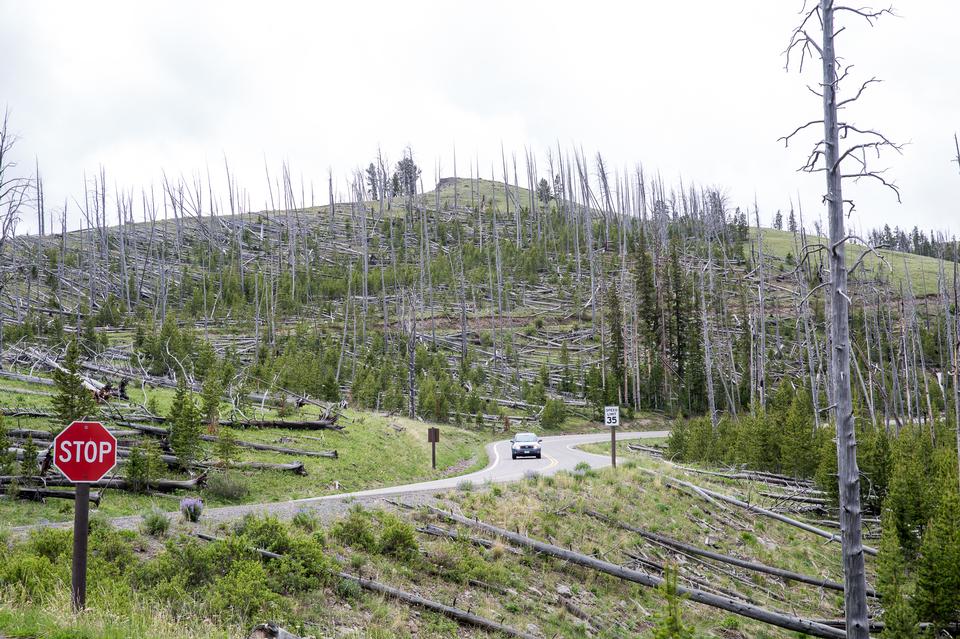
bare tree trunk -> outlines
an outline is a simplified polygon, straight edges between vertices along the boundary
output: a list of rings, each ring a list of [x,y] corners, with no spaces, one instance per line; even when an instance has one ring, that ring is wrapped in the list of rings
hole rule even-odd
[[[820,0],[820,10],[823,27],[822,56],[823,79],[824,145],[827,191],[826,198],[829,221],[832,323],[830,327],[831,341],[832,378],[837,437],[840,516],[845,587],[844,598],[847,638],[852,639],[869,639],[869,626],[866,591],[865,562],[862,540],[860,491],[850,377],[849,299],[847,292],[847,270],[845,258],[844,202],[842,192],[842,173],[840,167],[839,131],[837,117],[837,72],[834,42],[834,0]]]
[[[703,269],[699,274],[699,282],[701,302],[701,314],[704,350],[704,364],[706,379],[708,406],[712,426],[715,432],[718,427],[718,416],[715,401],[711,341],[708,320],[708,303],[705,290]],[[704,270],[712,269],[712,258],[711,237],[706,237],[708,252],[708,257]]]
[[[766,330],[765,287],[763,236],[760,224],[758,207],[755,202],[755,213],[757,229],[758,261],[757,271],[758,275],[758,344],[756,356],[756,380],[759,405],[760,409],[765,409],[766,391],[765,385],[766,379]]]

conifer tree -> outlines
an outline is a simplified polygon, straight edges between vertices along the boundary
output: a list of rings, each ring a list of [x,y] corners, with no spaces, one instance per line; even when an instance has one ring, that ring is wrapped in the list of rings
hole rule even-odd
[[[71,340],[68,345],[63,366],[64,370],[56,369],[52,372],[57,391],[52,401],[59,426],[62,429],[72,422],[95,415],[97,411],[97,405],[92,393],[85,386],[79,374],[79,349],[76,340]]]
[[[0,415],[0,475],[11,475],[15,474],[16,460],[15,454],[9,451],[10,443],[2,415]]]
[[[149,489],[151,483],[159,477],[163,470],[163,463],[160,450],[156,443],[151,440],[147,440],[140,444],[133,447],[125,465],[125,477],[132,490],[136,492],[144,492]]]
[[[624,347],[622,327],[622,307],[615,286],[611,285],[607,290],[607,312],[608,340],[606,351],[607,359],[607,367],[609,374],[606,378],[606,385],[605,389],[607,400],[617,404],[618,389],[622,387],[624,376],[624,370],[623,353]]]
[[[943,490],[940,503],[932,520],[923,537],[916,565],[917,577],[916,591],[914,599],[918,616],[925,621],[930,621],[938,631],[960,619],[960,496],[954,486],[941,485]]]
[[[682,599],[677,591],[677,576],[676,569],[668,565],[664,571],[664,580],[660,587],[660,592],[666,600],[664,605],[657,614],[652,636],[656,639],[693,639],[694,635],[693,628],[683,623],[681,605]]]
[[[902,551],[897,530],[896,514],[890,510],[885,510],[882,519],[882,533],[877,566],[877,590],[883,602],[884,639],[914,639],[918,633],[916,615],[910,602],[906,564]]]
[[[232,428],[224,426],[219,431],[216,446],[216,453],[219,463],[225,467],[229,467],[234,461],[237,461],[239,448],[235,434]]]
[[[170,444],[181,465],[185,468],[190,467],[198,458],[201,452],[200,438],[201,430],[201,417],[200,412],[192,396],[186,388],[185,380],[181,378],[178,383],[175,396],[171,406],[169,417],[171,425],[170,432]]]
[[[213,433],[217,432],[220,418],[220,412],[219,408],[221,399],[222,389],[219,381],[215,375],[209,375],[204,383],[201,394],[201,410],[208,432]]]
[[[20,474],[25,478],[33,478],[39,475],[38,457],[39,451],[31,435],[28,435],[23,448],[23,456],[20,467]]]
[[[805,388],[801,387],[795,391],[783,419],[783,434],[781,446],[781,468],[784,473],[798,477],[812,477],[817,469],[818,457],[817,441],[811,427],[813,423],[811,408],[811,398]]]

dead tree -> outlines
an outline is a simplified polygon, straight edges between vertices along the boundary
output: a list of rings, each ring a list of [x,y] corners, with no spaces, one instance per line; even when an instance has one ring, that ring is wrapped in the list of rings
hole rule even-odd
[[[815,143],[800,171],[825,173],[829,232],[831,323],[831,372],[837,433],[839,495],[845,588],[844,598],[847,638],[852,639],[868,639],[869,632],[864,553],[862,539],[860,494],[850,376],[851,349],[845,244],[848,237],[844,229],[844,205],[849,204],[852,211],[853,201],[844,199],[842,192],[843,179],[870,178],[893,190],[899,199],[899,189],[884,177],[883,172],[868,165],[868,155],[890,148],[899,151],[900,147],[882,134],[839,119],[839,111],[859,99],[876,77],[863,82],[857,92],[849,98],[838,100],[839,85],[849,74],[851,67],[847,66],[839,73],[834,39],[842,29],[834,26],[837,13],[849,13],[864,19],[871,25],[882,15],[891,13],[890,9],[878,10],[837,5],[831,0],[820,0],[813,6],[804,8],[799,26],[793,31],[785,53],[788,70],[793,56],[799,55],[799,70],[807,57],[819,56],[822,63],[822,83],[813,92],[822,97],[823,117],[800,126],[783,139],[787,143],[807,127],[823,125],[823,138]],[[822,27],[820,43],[807,32],[818,24]],[[850,141],[845,149],[841,149],[840,139]],[[853,169],[845,169],[852,162]]]
[[[12,239],[15,233],[16,226],[20,218],[20,212],[27,200],[29,185],[29,180],[14,174],[16,164],[12,156],[12,150],[18,138],[9,130],[9,110],[5,110],[2,122],[0,122],[0,259],[2,259],[6,246]],[[3,293],[7,276],[13,271],[0,266],[0,297]],[[0,315],[0,350],[3,345],[3,319]]]

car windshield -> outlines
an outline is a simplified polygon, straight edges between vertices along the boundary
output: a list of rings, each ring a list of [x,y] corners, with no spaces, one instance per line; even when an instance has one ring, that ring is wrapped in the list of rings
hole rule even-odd
[[[533,433],[520,433],[515,436],[515,441],[520,442],[534,442],[538,440],[537,436]]]

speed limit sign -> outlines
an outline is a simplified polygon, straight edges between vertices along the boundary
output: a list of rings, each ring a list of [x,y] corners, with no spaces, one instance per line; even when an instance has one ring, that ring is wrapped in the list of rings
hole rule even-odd
[[[604,422],[607,427],[618,427],[620,424],[620,415],[619,406],[606,406],[604,409]]]

